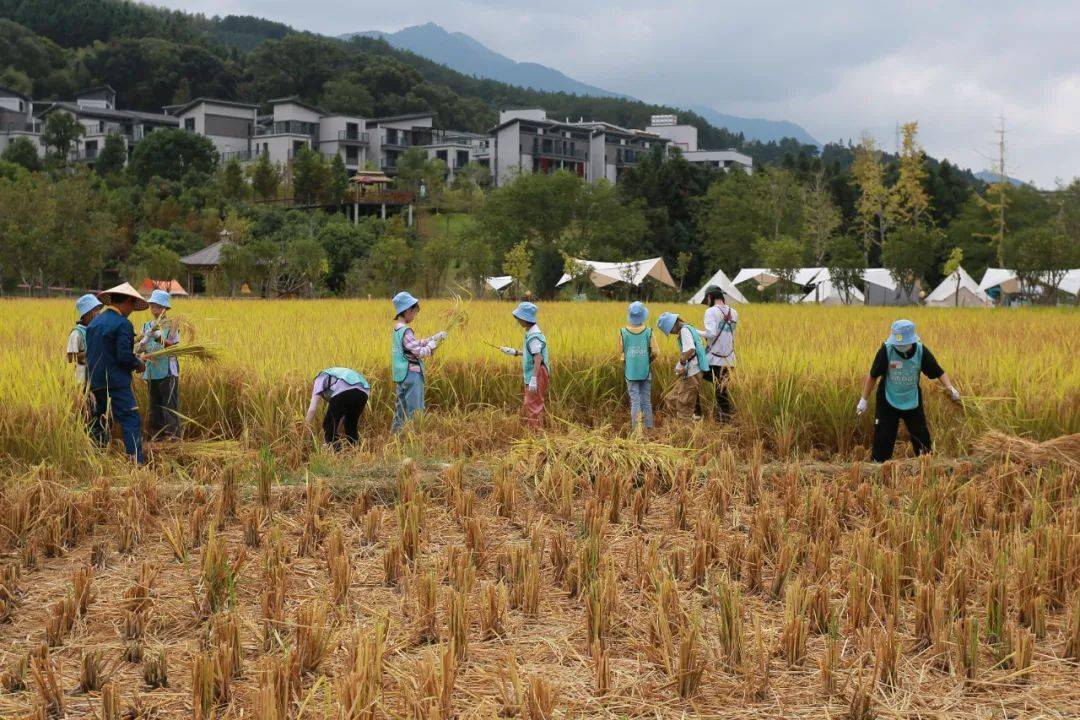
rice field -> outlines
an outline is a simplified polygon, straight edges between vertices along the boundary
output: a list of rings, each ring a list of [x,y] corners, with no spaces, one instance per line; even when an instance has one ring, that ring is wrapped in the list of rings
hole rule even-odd
[[[91,448],[74,413],[74,382],[61,354],[71,315],[66,301],[0,301],[0,666],[0,718],[233,718],[371,720],[378,718],[819,718],[1076,717],[1080,704],[1080,383],[1075,310],[905,310],[969,401],[959,409],[923,381],[937,454],[875,466],[864,462],[872,420],[854,418],[858,386],[894,314],[889,309],[741,307],[735,424],[667,421],[648,437],[629,434],[615,343],[625,308],[615,303],[541,305],[554,365],[549,432],[535,437],[520,428],[520,364],[487,346],[521,342],[505,302],[425,303],[416,326],[421,336],[457,324],[429,370],[429,414],[397,440],[389,435],[388,339],[391,322],[385,301],[247,302],[177,301],[177,310],[221,356],[214,364],[183,360],[181,399],[189,440],[154,447],[150,466],[137,469]],[[375,382],[358,449],[326,453],[302,425],[313,375],[331,364],[352,366]],[[675,342],[660,337],[655,397],[671,382]],[[653,306],[652,316],[674,308],[699,322],[702,308]]]

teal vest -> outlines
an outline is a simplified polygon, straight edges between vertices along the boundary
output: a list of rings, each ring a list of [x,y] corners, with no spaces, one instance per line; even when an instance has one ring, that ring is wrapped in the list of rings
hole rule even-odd
[[[528,349],[529,341],[534,338],[539,339],[542,347],[541,354],[543,364],[550,369],[546,338],[542,332],[538,331],[536,332],[526,332],[524,341],[522,357],[523,357],[523,369],[524,379],[527,384],[532,377],[535,369],[533,356]]]
[[[161,357],[154,360],[148,360],[145,364],[146,369],[143,375],[145,380],[161,380],[170,376],[170,365],[173,359],[168,357]],[[151,339],[146,342],[144,346],[144,351],[148,353],[156,351],[164,348],[163,343]],[[142,331],[144,334],[151,331],[155,324],[155,321],[147,321],[143,326]],[[168,326],[162,326],[157,329],[162,330],[163,334],[169,332]]]
[[[683,325],[690,330],[694,342],[699,369],[703,372],[707,371],[709,367],[705,345],[702,336],[698,330],[687,322]]]
[[[352,369],[340,367],[333,367],[323,370],[321,374],[325,374],[329,376],[340,380],[352,386],[360,386],[366,390],[370,390],[370,384],[364,376]],[[322,392],[326,392],[329,388],[329,382]]]
[[[919,380],[923,350],[922,343],[916,343],[915,351],[911,358],[904,359],[893,346],[887,344],[888,367],[885,379],[885,392],[886,398],[890,405],[899,410],[912,410],[918,406],[919,396]]]
[[[76,323],[74,329],[79,332],[82,338],[83,344],[84,349],[85,347],[87,330],[85,326],[80,323]]]
[[[407,376],[409,371],[410,359],[406,356],[403,343],[403,339],[408,326],[404,325],[393,331],[392,348],[392,361],[391,365],[392,373],[392,379],[397,383],[403,382]],[[424,365],[423,361],[417,357],[413,362],[419,364],[423,374]]]
[[[651,371],[650,348],[652,332],[651,328],[646,327],[642,332],[635,333],[624,327],[620,329],[624,359],[624,366],[625,378],[629,381],[640,381],[648,379]]]

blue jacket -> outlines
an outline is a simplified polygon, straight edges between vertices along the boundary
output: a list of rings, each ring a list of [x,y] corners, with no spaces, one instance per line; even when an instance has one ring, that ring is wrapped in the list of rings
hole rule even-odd
[[[97,315],[87,328],[86,335],[86,359],[91,389],[131,387],[132,372],[142,369],[142,364],[133,353],[134,341],[134,330],[130,321],[110,307]]]

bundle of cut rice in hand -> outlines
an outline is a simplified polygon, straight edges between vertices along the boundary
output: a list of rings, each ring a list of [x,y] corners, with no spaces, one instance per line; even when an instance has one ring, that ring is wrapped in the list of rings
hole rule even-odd
[[[216,348],[200,343],[180,343],[145,354],[141,357],[150,360],[155,360],[166,357],[175,357],[179,358],[190,357],[209,362],[217,361],[220,357]]]
[[[976,452],[983,456],[1003,459],[1008,458],[1015,462],[1034,467],[1040,467],[1051,464],[1058,464],[1063,467],[1080,469],[1080,433],[1065,435],[1042,442],[1034,441],[992,430],[981,437],[975,445]]]
[[[451,307],[446,310],[442,313],[442,317],[446,321],[445,330],[450,331],[458,329],[467,325],[469,318],[465,301],[458,295],[452,294],[453,301]]]

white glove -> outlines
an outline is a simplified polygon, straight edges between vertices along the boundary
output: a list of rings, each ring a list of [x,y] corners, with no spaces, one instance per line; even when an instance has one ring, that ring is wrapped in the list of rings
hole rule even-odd
[[[534,393],[538,391],[538,385],[537,378],[534,373],[534,376],[530,380],[528,384],[528,391]]]
[[[427,344],[433,352],[436,349],[439,343],[436,339],[430,338],[427,342]]]
[[[680,361],[675,364],[674,371],[676,375],[682,375],[684,371],[684,364]]]
[[[498,349],[505,354],[511,356],[516,356],[519,352],[514,348],[506,346],[502,346]]]
[[[866,398],[860,398],[856,409],[857,415],[861,416],[867,411],[868,407],[868,403]]]
[[[436,342],[441,342],[448,337],[448,333],[445,331],[440,331],[433,335],[431,339]]]
[[[955,402],[960,402],[961,398],[959,391],[954,387],[951,388],[951,399]]]

